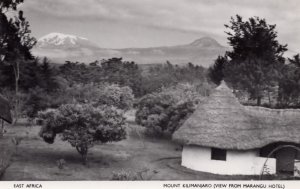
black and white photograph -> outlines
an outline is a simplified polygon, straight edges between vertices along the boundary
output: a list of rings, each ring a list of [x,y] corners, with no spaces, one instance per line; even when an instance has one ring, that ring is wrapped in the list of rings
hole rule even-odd
[[[300,180],[300,1],[294,0],[101,0],[0,0],[0,181],[227,181],[275,181]],[[163,187],[177,188],[170,184]]]

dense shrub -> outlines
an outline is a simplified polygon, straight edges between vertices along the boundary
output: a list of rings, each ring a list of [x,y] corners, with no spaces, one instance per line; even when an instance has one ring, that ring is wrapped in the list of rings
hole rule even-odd
[[[127,87],[128,86],[122,87],[121,87],[117,85],[109,85],[105,86],[99,95],[97,100],[96,103],[98,105],[107,105],[114,106],[120,109],[127,110],[128,110],[132,107],[134,99],[134,97],[131,88]]]
[[[120,109],[126,110],[132,107],[132,105],[134,98],[131,88],[127,87],[128,86],[122,87],[121,86],[114,84],[101,84],[91,83],[89,84],[78,84],[67,87],[62,95],[63,95],[69,98],[67,99],[72,99],[73,102],[85,103],[89,103],[95,105],[93,106],[105,105],[114,106]]]
[[[129,87],[121,87],[114,84],[110,85],[106,84],[99,84],[92,83],[88,84],[75,84],[71,86],[65,86],[54,93],[50,93],[39,87],[33,88],[29,90],[29,94],[24,97],[24,112],[28,117],[32,119],[36,117],[38,111],[42,111],[48,108],[57,108],[63,104],[80,103],[84,103],[91,104],[94,106],[101,106],[103,105],[114,106],[120,109],[126,110],[131,109],[134,98],[132,91]]]
[[[147,95],[140,100],[137,106],[136,118],[136,122],[142,126],[147,128],[148,132],[152,132],[156,134],[171,134],[177,130],[182,124],[185,120],[195,109],[195,105],[202,99],[197,87],[189,84],[180,84],[175,87],[167,88],[164,89],[160,92],[154,93]]]
[[[86,84],[78,83],[80,84],[74,84],[70,86],[66,86],[62,91],[61,95],[65,97],[66,97],[65,101],[70,103],[74,102],[83,103],[92,103],[96,101],[99,97],[101,92],[102,91],[104,86],[99,84],[92,83]]]
[[[45,120],[45,125],[41,128],[40,135],[47,143],[53,143],[57,134],[60,134],[63,141],[68,141],[81,155],[84,163],[86,163],[88,150],[90,148],[97,143],[105,143],[109,142],[118,141],[125,139],[126,134],[125,129],[125,119],[123,116],[123,111],[120,110],[112,106],[108,106],[104,105],[98,107],[94,107],[88,104],[69,104],[60,106],[58,109],[49,109],[45,111],[39,113],[39,117]]]
[[[37,87],[33,89],[30,89],[25,104],[26,108],[24,112],[28,117],[32,119],[37,116],[38,111],[43,110],[44,110],[47,108],[51,107],[52,102],[52,97],[43,89],[39,87]]]
[[[174,99],[173,99],[171,95],[166,94],[154,93],[156,94],[151,94],[146,96],[140,100],[137,107],[136,118],[136,122],[142,126],[145,127],[151,132],[153,131],[159,133],[163,132],[166,128],[165,127],[165,122],[168,121],[168,117],[167,113],[170,108],[176,103]]]

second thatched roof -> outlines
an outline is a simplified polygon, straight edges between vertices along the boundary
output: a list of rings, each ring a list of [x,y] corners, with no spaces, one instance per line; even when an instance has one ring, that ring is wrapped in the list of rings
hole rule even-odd
[[[12,123],[12,118],[10,110],[9,102],[2,96],[0,94],[0,119],[2,119],[8,122],[8,123]]]
[[[276,110],[259,107],[249,107],[241,105],[230,89],[227,86],[223,81],[206,100],[206,101],[199,105],[197,109],[173,135],[173,139],[182,143],[192,145],[196,145],[226,149],[230,149],[245,150],[259,148],[271,143],[278,142],[287,142],[300,143],[300,110]]]

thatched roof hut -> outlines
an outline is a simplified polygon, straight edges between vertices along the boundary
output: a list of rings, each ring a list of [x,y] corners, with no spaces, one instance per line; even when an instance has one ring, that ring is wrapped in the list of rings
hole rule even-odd
[[[249,107],[241,105],[230,89],[227,86],[224,81],[222,84],[213,91],[212,95],[208,97],[204,103],[200,104],[195,112],[188,118],[180,129],[174,133],[173,138],[174,139],[184,144],[235,150],[245,150],[261,148],[262,147],[275,142],[287,142],[300,143],[300,110],[286,109],[280,109],[276,110],[259,107]]]
[[[267,166],[269,170],[270,174],[283,173],[294,174],[295,159],[300,159],[300,153],[291,148],[278,151],[269,158],[269,154],[280,145],[293,143],[292,144],[296,145],[300,144],[300,110],[285,109],[277,110],[259,107],[250,107],[241,105],[230,89],[223,81],[204,102],[198,105],[197,109],[173,135],[173,139],[183,143],[182,160],[182,165],[195,170],[219,174],[227,174],[232,175],[236,174],[243,175],[256,175],[260,174],[263,167]]]
[[[0,94],[0,119],[2,119],[8,122],[8,123],[12,123],[12,118],[10,110],[10,106],[8,100],[7,100],[2,96]]]

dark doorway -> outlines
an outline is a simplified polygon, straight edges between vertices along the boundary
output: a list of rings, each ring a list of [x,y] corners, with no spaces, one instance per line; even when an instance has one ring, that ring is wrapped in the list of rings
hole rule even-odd
[[[276,142],[278,143],[274,143],[267,145],[260,149],[260,156],[262,157],[266,157],[275,158],[276,160],[276,172],[277,174],[290,175],[294,175],[294,168],[295,160],[300,159],[300,150],[299,152],[300,145],[298,144],[291,143],[285,142]],[[285,147],[285,146],[289,146],[290,147]]]
[[[297,154],[297,150],[296,150],[292,148],[283,148],[276,152],[275,157],[276,155],[276,172],[280,174],[294,175],[294,162],[296,158]]]

